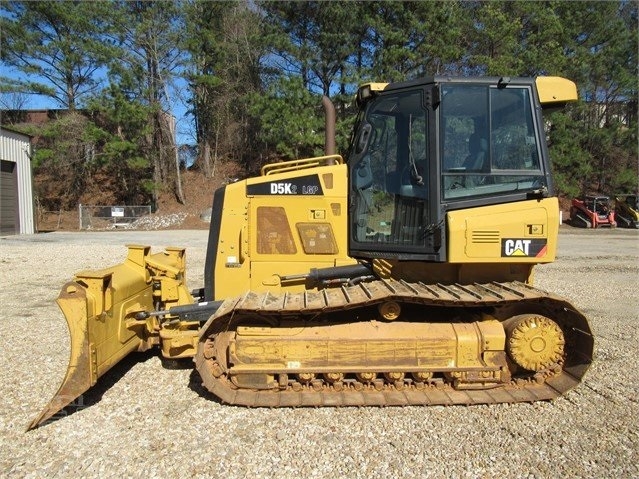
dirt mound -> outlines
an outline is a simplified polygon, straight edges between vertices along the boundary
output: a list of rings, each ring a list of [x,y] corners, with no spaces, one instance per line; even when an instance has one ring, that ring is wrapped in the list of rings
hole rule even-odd
[[[184,204],[179,202],[175,194],[167,189],[159,192],[158,201],[155,212],[137,220],[129,226],[118,225],[117,228],[150,230],[159,229],[208,229],[209,223],[201,219],[201,215],[211,208],[212,204],[214,191],[221,186],[243,175],[242,169],[237,163],[227,162],[218,166],[215,177],[207,178],[202,172],[195,170],[186,170],[182,172],[182,188],[185,200]],[[53,231],[77,231],[79,227],[79,217],[78,210],[66,211],[44,211],[37,209],[37,228],[38,232]],[[99,203],[109,205],[108,197],[102,196]]]

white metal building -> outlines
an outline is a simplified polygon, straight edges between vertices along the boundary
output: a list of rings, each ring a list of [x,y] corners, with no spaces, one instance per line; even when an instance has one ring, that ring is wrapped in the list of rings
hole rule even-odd
[[[34,208],[31,165],[30,161],[31,153],[31,138],[27,135],[12,130],[6,127],[0,127],[0,235],[31,234],[35,233]]]

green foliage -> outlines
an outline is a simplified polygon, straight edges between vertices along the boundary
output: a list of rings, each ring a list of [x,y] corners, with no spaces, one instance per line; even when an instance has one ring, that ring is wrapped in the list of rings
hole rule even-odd
[[[153,111],[152,107],[144,103],[142,99],[132,100],[120,84],[111,84],[99,97],[95,97],[88,103],[88,109],[94,121],[87,130],[87,135],[99,148],[101,152],[98,160],[103,172],[110,176],[119,187],[117,197],[120,202],[126,204],[146,204],[152,200],[149,196],[148,183],[144,183],[144,178],[152,176],[151,165],[147,139],[153,130],[149,120]]]
[[[562,143],[579,147],[579,156],[564,165],[558,165],[556,172],[559,179],[566,178],[566,186],[559,185],[561,192],[572,193],[578,190],[614,194],[614,190],[621,187],[636,191],[638,178],[636,137],[637,125],[637,44],[639,37],[637,26],[637,2],[558,2],[556,11],[561,20],[562,32],[562,51],[567,59],[559,73],[573,79],[577,84],[583,101],[566,126],[567,131]]]
[[[217,160],[233,159],[252,169],[266,158],[311,156],[323,153],[323,119],[319,95],[330,95],[337,108],[337,150],[345,153],[353,121],[352,99],[358,83],[396,81],[434,74],[516,76],[561,75],[577,82],[581,102],[568,110],[548,117],[550,146],[556,185],[561,194],[576,195],[586,190],[611,194],[616,190],[637,191],[637,97],[638,57],[637,2],[619,1],[523,1],[353,2],[209,1],[151,2],[117,0],[110,2],[2,2],[0,20],[1,61],[22,71],[21,79],[0,78],[0,94],[23,92],[45,94],[67,107],[87,106],[83,120],[59,119],[33,132],[43,138],[35,152],[34,167],[69,183],[65,189],[77,196],[99,171],[108,175],[110,185],[126,200],[148,198],[148,192],[171,188],[180,179],[166,117],[179,97],[190,108],[198,154],[195,166],[212,177]],[[177,89],[176,79],[188,85]]]
[[[42,205],[49,209],[71,209],[75,207],[94,171],[96,166],[96,157],[92,142],[88,133],[91,123],[85,115],[71,111],[59,114],[43,125],[32,125],[20,129],[38,139],[33,151],[32,163],[35,175],[46,180],[41,182],[39,188],[36,192]]]
[[[195,121],[195,130],[199,151],[195,166],[204,172],[207,177],[213,177],[218,160],[231,158],[238,162],[248,164],[256,157],[255,124],[248,111],[249,97],[261,89],[259,63],[263,53],[263,38],[258,14],[241,1],[215,2],[194,1],[187,4],[185,9],[187,34],[182,40],[182,44],[189,56],[186,74],[191,94],[189,102]]]
[[[574,197],[581,194],[585,184],[593,170],[592,164],[593,160],[589,152],[583,148],[582,144],[588,136],[582,131],[574,131],[574,122],[571,117],[571,111],[562,111],[551,114],[546,118],[550,126],[548,145],[550,150],[553,173],[556,188],[562,193],[570,197]]]
[[[153,182],[152,180],[146,179],[142,179],[140,182],[139,186],[141,190],[149,195],[151,194],[157,189],[158,185]]]
[[[100,86],[96,73],[114,53],[112,46],[104,37],[110,26],[104,21],[108,18],[109,6],[106,2],[69,2],[49,1],[27,2],[2,2],[2,13],[0,20],[1,41],[0,48],[2,61],[17,68],[27,76],[38,79],[11,80],[3,79],[3,87],[15,91],[44,94],[53,98],[63,107],[74,109],[84,96],[95,91]]]
[[[55,151],[50,148],[39,148],[35,150],[32,159],[32,168],[40,168],[44,164],[48,162],[53,161],[55,157]]]
[[[367,67],[369,78],[379,81],[400,81],[420,76],[454,72],[465,53],[465,30],[469,28],[463,5],[458,2],[397,2],[379,1],[363,3],[363,14],[368,28],[363,46],[371,52]]]
[[[279,156],[288,159],[321,155],[324,141],[323,132],[323,123],[318,113],[318,107],[321,103],[320,98],[316,95],[311,94],[303,85],[299,76],[288,79],[279,79],[270,86],[265,95],[253,95],[250,111],[260,121],[260,139]]]

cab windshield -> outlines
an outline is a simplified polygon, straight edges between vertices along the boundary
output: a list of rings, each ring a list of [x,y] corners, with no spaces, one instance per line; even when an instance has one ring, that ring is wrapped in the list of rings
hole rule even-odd
[[[501,88],[485,85],[461,85],[442,86],[442,97],[440,115],[442,187],[444,200],[451,200],[537,189],[544,186],[544,174],[540,162],[541,155],[533,118],[531,91],[529,87],[517,87]]]

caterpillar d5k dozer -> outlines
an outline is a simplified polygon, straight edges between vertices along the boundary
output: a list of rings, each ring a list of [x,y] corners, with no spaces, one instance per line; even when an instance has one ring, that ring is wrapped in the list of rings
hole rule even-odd
[[[586,318],[566,301],[532,286],[534,265],[555,260],[559,220],[558,201],[554,198],[541,107],[555,107],[577,98],[574,82],[560,78],[465,78],[431,77],[395,84],[366,84],[357,91],[358,115],[345,161],[334,153],[334,112],[327,98],[327,156],[266,165],[259,176],[231,184],[215,191],[203,287],[190,294],[186,286],[184,250],[175,248],[152,254],[146,246],[131,246],[125,263],[105,270],[80,273],[62,288],[58,302],[66,317],[71,337],[71,357],[67,374],[56,396],[30,426],[35,428],[96,383],[99,377],[127,354],[157,346],[166,359],[193,357],[205,387],[225,403],[254,406],[412,405],[496,403],[553,399],[577,385],[592,361],[593,340]]]

